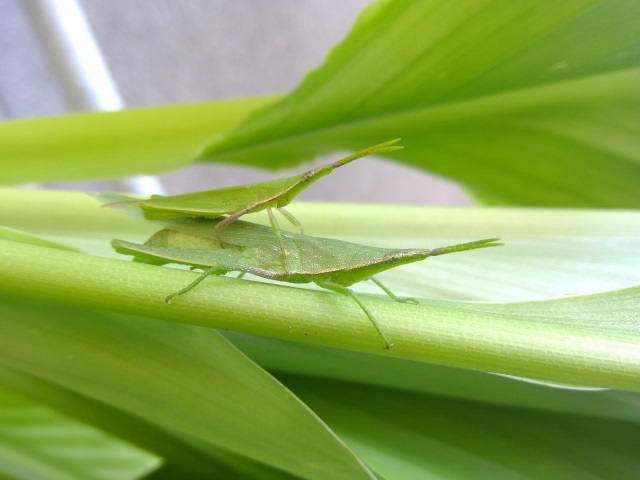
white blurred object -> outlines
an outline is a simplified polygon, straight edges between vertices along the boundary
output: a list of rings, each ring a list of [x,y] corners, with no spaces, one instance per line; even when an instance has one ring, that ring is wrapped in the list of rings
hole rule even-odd
[[[26,0],[21,4],[29,17],[40,40],[42,51],[47,58],[53,73],[57,80],[63,97],[70,111],[112,111],[124,108],[124,104],[106,63],[92,33],[81,6],[77,0]],[[115,186],[121,186],[134,193],[148,195],[153,193],[162,194],[164,189],[156,177],[150,176],[138,176],[119,182]]]

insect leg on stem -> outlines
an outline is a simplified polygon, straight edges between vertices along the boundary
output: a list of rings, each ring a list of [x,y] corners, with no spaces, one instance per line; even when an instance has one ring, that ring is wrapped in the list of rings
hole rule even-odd
[[[416,299],[412,298],[404,298],[398,297],[387,287],[382,284],[379,280],[374,277],[367,278],[374,283],[387,294],[390,298],[396,302],[401,303],[410,303],[417,304],[419,303]]]
[[[165,300],[166,304],[170,304],[172,299],[176,296],[178,296],[186,293],[194,288],[206,278],[212,274],[216,274],[217,268],[213,267],[208,269],[207,269],[195,280],[191,283],[185,287],[167,296]]]
[[[389,349],[395,345],[388,338],[374,317],[369,310],[355,293],[350,289],[342,285],[330,282],[322,282],[317,284],[321,287],[353,298],[367,316],[378,333],[382,337],[385,342],[385,348]]]

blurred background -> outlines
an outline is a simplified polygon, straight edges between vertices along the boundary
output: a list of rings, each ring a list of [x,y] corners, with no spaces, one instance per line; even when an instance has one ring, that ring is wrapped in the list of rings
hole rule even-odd
[[[372,0],[344,0],[340,2],[280,0],[242,0],[233,2],[217,0],[0,0],[0,118],[5,120],[54,115],[84,110],[128,108],[205,101],[288,92],[294,88],[307,71],[320,65],[327,51],[345,36],[360,12]],[[471,203],[466,194],[453,183],[409,167],[374,158],[366,158],[336,171],[304,192],[297,198],[304,200],[446,205],[467,205]],[[64,188],[137,190],[145,194],[162,192],[172,194],[266,180],[295,174],[336,159],[350,152],[340,152],[286,171],[266,172],[246,167],[200,164],[157,177],[159,182],[126,183],[58,184],[49,186]],[[89,76],[100,71],[100,62],[81,63],[71,75],[64,74],[78,50],[90,50],[88,58],[104,59],[106,77],[113,82],[105,87],[90,77],[94,89],[88,99],[76,93],[86,87],[73,76]],[[380,142],[396,137],[392,131]]]

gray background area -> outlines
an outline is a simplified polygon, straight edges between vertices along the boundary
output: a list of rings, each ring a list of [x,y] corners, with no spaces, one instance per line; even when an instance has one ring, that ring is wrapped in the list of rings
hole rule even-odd
[[[81,4],[124,101],[129,108],[287,92],[296,86],[306,71],[321,64],[326,51],[345,36],[358,14],[371,0],[326,1],[264,0],[83,0]],[[26,4],[35,0],[0,0],[0,117],[7,119],[63,114],[67,109],[25,9]],[[303,193],[299,199],[388,203],[464,205],[469,203],[465,194],[454,184],[408,167],[378,159],[365,159],[338,170]],[[215,165],[196,165],[160,177],[168,194],[270,179],[302,171],[341,156],[337,154],[292,170],[273,173],[242,167]]]

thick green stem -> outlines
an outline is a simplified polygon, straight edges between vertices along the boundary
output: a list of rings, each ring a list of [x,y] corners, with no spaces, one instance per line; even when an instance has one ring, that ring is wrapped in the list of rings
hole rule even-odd
[[[368,306],[397,346],[391,350],[382,349],[379,339],[360,309],[351,299],[330,293],[228,278],[213,277],[169,306],[163,298],[193,280],[197,273],[103,258],[6,241],[1,241],[0,251],[3,267],[0,271],[0,291],[20,296],[55,301],[59,303],[133,314],[167,320],[337,347],[441,364],[581,385],[640,390],[640,347],[636,336],[598,335],[598,331],[568,324],[567,320],[580,318],[587,324],[590,317],[598,318],[614,309],[623,317],[638,308],[640,288],[632,288],[599,295],[573,297],[546,301],[498,304],[434,301],[423,301],[421,305],[398,304],[386,298],[371,296],[365,297]]]

